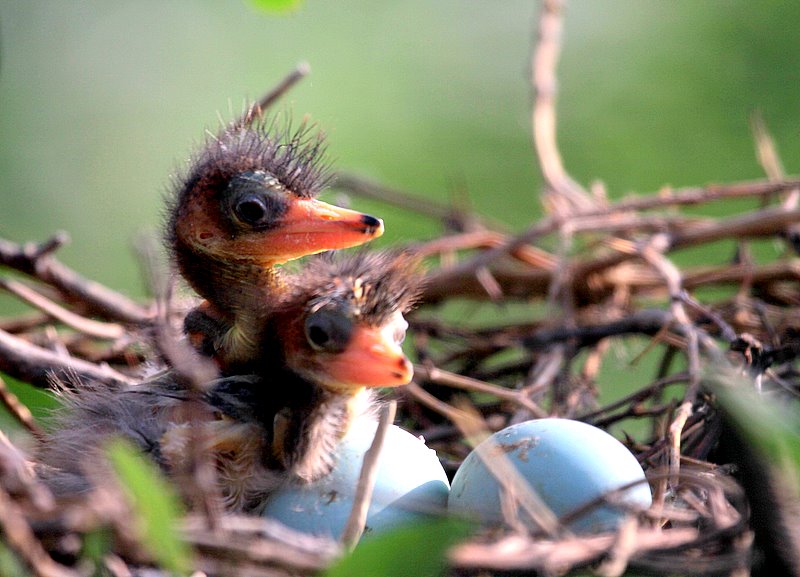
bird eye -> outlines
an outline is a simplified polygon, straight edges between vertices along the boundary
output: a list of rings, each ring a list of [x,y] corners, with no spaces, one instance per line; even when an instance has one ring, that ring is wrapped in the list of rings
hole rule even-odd
[[[305,335],[310,346],[318,351],[339,352],[345,349],[350,339],[353,327],[350,319],[334,311],[323,309],[308,316],[305,322]]]
[[[287,208],[282,192],[283,188],[275,177],[263,171],[241,173],[235,176],[229,181],[222,201],[226,207],[227,213],[235,224],[258,229],[268,228],[284,213]]]
[[[263,198],[253,194],[249,194],[239,200],[235,205],[234,210],[239,219],[247,224],[254,225],[264,222],[267,214],[267,208]]]

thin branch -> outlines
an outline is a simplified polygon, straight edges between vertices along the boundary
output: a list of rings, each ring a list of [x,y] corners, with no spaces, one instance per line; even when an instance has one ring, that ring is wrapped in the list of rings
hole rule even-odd
[[[533,415],[539,419],[548,416],[547,412],[532,401],[519,391],[514,391],[475,379],[467,377],[441,369],[423,364],[416,364],[414,368],[415,374],[419,377],[441,385],[478,392],[487,393],[501,399],[516,403],[528,410]]]
[[[69,299],[84,303],[106,318],[126,323],[145,325],[152,320],[153,314],[127,297],[96,282],[87,279],[61,263],[52,256],[51,252],[68,241],[65,233],[60,233],[44,243],[20,245],[0,238],[0,264],[31,276],[57,289]]]
[[[94,380],[112,386],[119,386],[132,383],[131,379],[109,367],[88,362],[78,358],[66,358],[31,344],[0,329],[0,370],[13,377],[41,388],[50,388],[53,377],[68,382],[75,378]]]
[[[32,531],[21,509],[1,487],[0,490],[0,534],[4,537],[4,541],[25,561],[36,577],[82,577],[79,573],[55,562],[47,553]]]
[[[31,412],[8,387],[4,380],[0,377],[0,401],[14,418],[27,430],[38,439],[44,438],[44,431],[37,423]]]
[[[23,283],[10,279],[0,278],[0,288],[4,289],[55,319],[70,327],[91,337],[114,340],[121,338],[126,334],[125,328],[120,324],[95,321],[69,311]]]
[[[545,207],[562,216],[584,210],[594,203],[588,195],[565,171],[557,144],[556,111],[557,77],[556,72],[561,46],[562,20],[561,16],[562,5],[560,0],[543,0],[539,20],[538,37],[533,56],[531,72],[534,95],[534,103],[532,117],[534,143],[542,174],[547,185],[556,196],[550,198],[554,205]]]
[[[277,100],[291,89],[297,83],[310,73],[310,65],[306,62],[301,62],[271,90],[264,95],[258,102],[252,104],[243,115],[232,124],[232,128],[237,128],[250,125],[256,120],[263,117],[263,112],[273,105]]]
[[[378,464],[389,427],[394,422],[397,406],[396,401],[390,401],[382,409],[374,438],[370,447],[364,456],[351,511],[341,536],[341,542],[346,550],[352,551],[358,543],[363,533],[378,471]]]

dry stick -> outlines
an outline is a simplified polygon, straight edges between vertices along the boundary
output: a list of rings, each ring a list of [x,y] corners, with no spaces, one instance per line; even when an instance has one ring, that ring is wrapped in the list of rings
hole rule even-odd
[[[756,144],[757,157],[768,178],[773,181],[779,181],[785,179],[785,171],[773,139],[766,127],[761,114],[757,112],[750,118]],[[781,204],[782,208],[789,209],[796,208],[800,202],[800,186],[789,191],[785,196]],[[796,252],[800,246],[800,224],[792,223],[786,227],[785,233]]]
[[[674,419],[670,426],[668,435],[670,440],[669,467],[671,483],[674,488],[678,486],[680,470],[680,456],[681,434],[688,418],[692,415],[692,408],[698,393],[700,378],[700,369],[699,342],[697,331],[686,313],[681,297],[683,290],[680,270],[659,251],[665,248],[665,243],[667,239],[660,235],[652,238],[651,242],[641,248],[641,256],[652,266],[662,274],[667,284],[671,300],[670,308],[674,321],[682,327],[687,341],[688,386],[684,396],[684,400],[680,406]]]
[[[131,379],[106,365],[98,365],[73,357],[66,358],[42,348],[33,345],[22,339],[0,330],[0,370],[13,377],[41,388],[50,388],[52,377],[69,380],[76,378],[94,380],[114,387],[133,383]]]
[[[451,405],[439,399],[423,389],[417,382],[412,382],[402,388],[403,392],[408,394],[421,404],[438,413],[452,422],[462,416],[460,411]]]
[[[389,427],[394,422],[397,406],[396,401],[391,401],[382,408],[376,432],[371,445],[364,457],[355,494],[351,511],[341,537],[341,541],[346,550],[351,551],[355,548],[364,532],[367,516],[378,471],[378,463]]]
[[[423,257],[435,254],[448,253],[458,250],[485,249],[499,246],[506,242],[509,236],[489,229],[440,237],[409,247],[414,253]],[[557,268],[558,262],[555,256],[544,250],[531,245],[525,245],[511,252],[510,256],[523,263],[532,267],[551,271]]]
[[[79,573],[55,562],[47,553],[31,529],[22,510],[10,497],[6,491],[0,488],[0,532],[3,536],[5,541],[25,562],[30,568],[36,577],[80,577]]]
[[[616,538],[614,542],[608,550],[606,557],[595,571],[602,577],[618,577],[624,573],[632,555],[636,552],[638,539],[637,522],[635,517],[629,516],[624,519],[616,533]]]
[[[297,83],[310,73],[310,65],[306,62],[301,62],[280,82],[257,102],[251,105],[245,113],[231,125],[235,129],[251,125],[254,121],[263,117],[263,112],[271,106],[282,96],[290,90]]]
[[[337,176],[333,186],[337,189],[345,190],[361,197],[380,201],[401,208],[420,213],[433,218],[444,221],[451,219],[456,211],[451,206],[433,201],[421,194],[412,194],[392,188],[386,186],[356,175],[344,173]]]
[[[95,321],[74,313],[68,310],[21,282],[10,279],[0,278],[0,287],[67,326],[87,335],[95,338],[115,340],[123,337],[126,333],[125,328],[120,324]]]
[[[561,16],[562,6],[560,0],[543,0],[539,19],[538,36],[531,62],[531,80],[534,93],[534,103],[532,115],[532,127],[535,150],[545,182],[556,196],[554,206],[544,207],[559,215],[566,215],[576,211],[584,210],[594,202],[588,195],[565,171],[557,144],[556,129],[556,103],[557,83],[556,72],[561,44],[562,20]]]
[[[157,343],[160,350],[172,367],[177,377],[186,383],[189,393],[188,401],[182,405],[191,424],[187,450],[189,454],[188,467],[191,477],[187,480],[191,483],[192,497],[203,513],[209,528],[215,528],[218,523],[221,508],[216,479],[216,470],[211,456],[207,450],[207,438],[209,434],[206,425],[210,418],[209,408],[201,401],[209,383],[219,375],[213,360],[201,357],[185,342],[172,333],[166,318],[162,318]]]
[[[800,187],[800,180],[789,180],[781,182],[757,181],[750,183],[739,183],[727,185],[714,185],[675,190],[668,195],[653,194],[620,201],[607,207],[589,210],[573,215],[583,217],[609,215],[621,212],[626,212],[672,206],[701,204],[711,201],[735,198],[763,196]],[[469,281],[477,268],[491,265],[507,254],[541,237],[555,232],[564,221],[550,216],[536,223],[522,233],[509,239],[501,245],[482,252],[452,268],[438,271],[430,276],[429,291],[440,298],[434,289],[441,285],[445,292],[451,291]],[[583,269],[574,275],[576,282],[585,282],[585,275],[609,268],[625,260],[615,255],[610,261],[591,262],[579,265]],[[763,234],[776,234],[766,229],[769,222],[764,222]],[[546,272],[536,271],[540,275],[544,275],[549,287],[549,276]],[[504,286],[504,291],[507,295],[510,291]]]
[[[519,535],[513,535],[492,543],[471,542],[457,546],[450,551],[450,560],[454,566],[469,569],[480,569],[515,572],[525,572],[536,570],[545,575],[562,574],[565,568],[573,569],[587,565],[600,559],[608,552],[615,542],[615,534],[604,534],[593,536],[576,536],[554,541],[533,540]],[[637,534],[635,551],[631,553],[632,559],[648,551],[688,544],[695,541],[699,532],[693,528],[677,528],[669,531],[662,531],[658,529],[640,529]]]
[[[56,288],[69,298],[83,303],[98,311],[103,317],[122,322],[136,324],[148,324],[153,318],[152,313],[127,297],[96,282],[86,279],[54,258],[51,253],[67,242],[67,233],[59,233],[47,241],[38,245],[30,243],[23,246],[0,238],[0,266],[5,266],[24,273]]]
[[[31,412],[8,387],[4,380],[0,376],[0,401],[14,418],[35,437],[40,440],[44,438],[44,431],[37,423]]]
[[[414,371],[417,376],[441,385],[490,394],[498,398],[519,404],[536,417],[541,418],[548,416],[547,412],[518,391],[514,391],[475,379],[423,364],[415,364]]]

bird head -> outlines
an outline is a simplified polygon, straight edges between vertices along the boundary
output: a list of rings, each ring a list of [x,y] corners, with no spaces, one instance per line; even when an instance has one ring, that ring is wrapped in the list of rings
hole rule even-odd
[[[275,335],[281,343],[287,368],[311,382],[331,391],[348,392],[374,387],[391,387],[407,384],[413,376],[413,368],[401,347],[408,325],[403,316],[412,306],[419,293],[421,282],[417,260],[406,253],[360,251],[343,257],[326,255],[314,259],[291,281],[289,295],[290,306],[277,316]]]
[[[175,191],[168,205],[167,239],[180,272],[198,293],[207,298],[215,291],[212,283],[236,282],[236,272],[256,268],[268,268],[299,257],[324,251],[356,246],[380,236],[383,232],[383,221],[367,214],[330,205],[315,198],[330,180],[330,173],[324,159],[324,137],[303,124],[299,129],[282,128],[274,121],[262,121],[253,126],[229,128],[209,139],[204,149],[192,159],[189,171],[175,183]]]

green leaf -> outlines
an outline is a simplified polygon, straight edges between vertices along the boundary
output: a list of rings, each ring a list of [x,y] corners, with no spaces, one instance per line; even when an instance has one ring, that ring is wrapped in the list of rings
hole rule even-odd
[[[286,13],[298,9],[303,0],[248,0],[251,5],[258,9],[266,12],[279,13]]]
[[[471,525],[459,520],[449,519],[439,519],[400,528],[384,534],[373,536],[361,542],[351,555],[340,560],[325,573],[324,577],[347,577],[372,575],[383,577],[434,577],[443,573],[446,565],[445,555],[448,548],[471,534]]]
[[[13,551],[6,546],[1,540],[0,542],[0,575],[7,577],[25,577],[29,574]]]
[[[169,571],[182,574],[188,573],[190,566],[190,550],[177,534],[176,529],[182,510],[179,499],[171,487],[165,480],[156,466],[145,458],[129,443],[121,439],[115,439],[107,446],[107,454],[123,488],[127,493],[139,524],[138,530],[144,545],[159,564]]]

